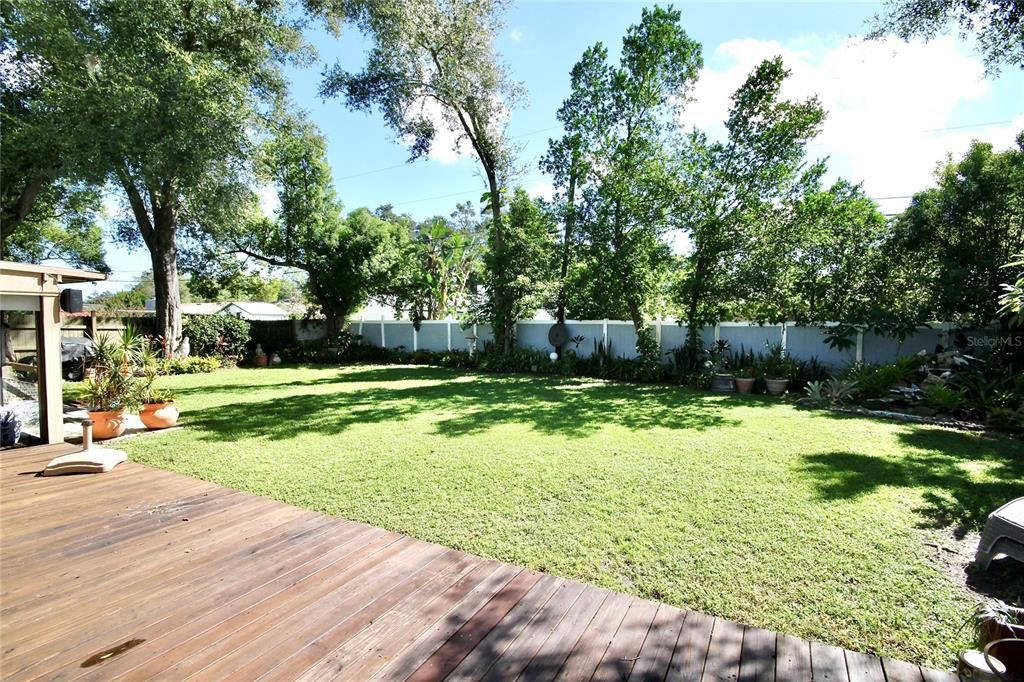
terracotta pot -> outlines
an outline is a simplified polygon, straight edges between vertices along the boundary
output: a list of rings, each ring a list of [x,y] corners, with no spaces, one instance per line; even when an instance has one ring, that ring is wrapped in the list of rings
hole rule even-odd
[[[754,384],[756,379],[752,377],[747,378],[739,377],[735,377],[735,383],[738,393],[743,394],[752,394]]]
[[[104,440],[117,437],[123,434],[126,428],[125,409],[109,411],[88,412],[89,418],[94,422],[93,431],[93,436],[94,440]]]
[[[268,364],[268,356],[264,355],[259,355],[254,357],[254,361],[256,366],[261,367],[266,367]]]
[[[168,428],[176,425],[179,415],[179,411],[173,400],[168,402],[144,404],[139,414],[140,419],[148,429],[153,430]]]
[[[766,388],[768,393],[776,396],[781,395],[785,392],[789,382],[789,379],[774,379],[768,378],[766,381]]]

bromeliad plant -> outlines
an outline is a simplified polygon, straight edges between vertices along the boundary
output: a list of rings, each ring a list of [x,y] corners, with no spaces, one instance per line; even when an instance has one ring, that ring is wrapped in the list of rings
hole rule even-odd
[[[833,377],[825,381],[816,380],[808,382],[804,389],[806,395],[797,402],[805,406],[818,408],[823,407],[838,407],[853,401],[857,385],[856,381],[841,380]]]

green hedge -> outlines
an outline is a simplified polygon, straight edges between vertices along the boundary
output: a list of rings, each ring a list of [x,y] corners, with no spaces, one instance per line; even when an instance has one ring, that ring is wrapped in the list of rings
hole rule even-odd
[[[183,326],[183,335],[188,337],[190,342],[190,351],[193,355],[202,356],[236,357],[243,354],[251,337],[251,327],[248,321],[226,314],[215,315],[194,315],[186,317]]]
[[[190,356],[185,358],[163,359],[159,361],[158,373],[166,375],[192,374],[209,373],[221,368],[223,365],[222,360],[218,357],[210,357]]]

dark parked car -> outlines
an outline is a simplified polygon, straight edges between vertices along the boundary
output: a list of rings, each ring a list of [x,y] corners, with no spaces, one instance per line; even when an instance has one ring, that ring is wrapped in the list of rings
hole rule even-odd
[[[78,381],[82,380],[86,363],[95,356],[95,345],[93,341],[85,337],[62,337],[61,342],[61,350],[62,372],[64,379],[72,381]],[[33,365],[37,364],[37,356],[28,356],[19,361],[24,364]]]

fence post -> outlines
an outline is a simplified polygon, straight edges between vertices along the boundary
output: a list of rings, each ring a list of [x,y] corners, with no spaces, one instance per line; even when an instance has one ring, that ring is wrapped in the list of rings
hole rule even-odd
[[[447,350],[450,352],[452,349],[452,345],[451,324],[452,320],[450,314],[446,320],[447,344]]]
[[[415,325],[413,325],[413,352],[416,352],[418,349],[418,331]]]
[[[98,341],[98,330],[97,313],[93,310],[86,319],[86,332],[87,336],[95,341]]]
[[[608,319],[603,319],[603,343],[606,351],[608,346]]]
[[[655,322],[655,328],[656,340],[658,348],[659,357],[661,353],[662,341],[662,321],[660,315]]]
[[[363,331],[364,317],[361,315],[359,323],[359,332],[358,332],[361,338],[363,335]]]
[[[385,327],[383,315],[382,315],[380,320],[380,324],[382,343],[381,347],[385,349],[387,348],[385,332]]]
[[[720,341],[721,333],[720,323],[716,323],[714,329],[714,338],[716,345]]]
[[[787,322],[783,322],[781,325],[781,337],[780,342],[783,354],[784,355],[788,355],[788,343]]]
[[[863,363],[864,338],[863,330],[858,330],[856,338],[856,350],[855,359],[857,363]]]

